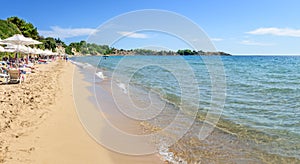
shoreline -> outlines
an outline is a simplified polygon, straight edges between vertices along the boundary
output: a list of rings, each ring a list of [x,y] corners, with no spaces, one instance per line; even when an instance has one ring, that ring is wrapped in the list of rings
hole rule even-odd
[[[90,54],[83,54],[69,55],[68,53],[69,57],[73,58],[71,57],[91,57],[96,56],[105,57],[120,56],[159,56],[157,57],[166,56],[182,56],[180,57],[189,56],[203,56],[207,57],[212,56],[234,56],[230,54],[228,55],[221,55],[217,54],[203,55],[178,55],[180,54],[174,55],[161,55],[145,54],[109,54],[105,55],[101,54],[94,55]]]
[[[14,85],[0,85],[0,91],[1,95],[0,100],[1,127],[0,136],[0,163],[107,163],[165,163],[163,157],[157,153],[152,155],[138,156],[123,155],[109,150],[100,144],[97,137],[105,135],[110,142],[115,142],[119,136],[111,134],[108,127],[104,120],[105,117],[109,117],[115,120],[122,130],[125,128],[130,134],[140,134],[137,126],[127,120],[121,119],[112,106],[110,88],[108,81],[103,80],[100,85],[85,79],[85,75],[80,68],[70,62],[58,61],[45,65],[39,65],[39,72],[29,75],[25,83]],[[261,151],[251,151],[250,147],[253,142],[241,143],[239,139],[234,136],[225,134],[226,132],[219,130],[215,130],[213,135],[206,140],[209,144],[198,142],[195,136],[188,136],[180,140],[179,145],[172,146],[168,151],[179,157],[190,157],[180,152],[188,152],[192,149],[197,151],[198,156],[210,159],[206,162],[224,160],[223,157],[225,154],[230,162],[245,161],[259,163],[266,163],[269,161],[295,163],[300,160],[292,157],[283,157],[276,155],[266,154]],[[93,96],[91,90],[94,84],[98,88],[94,91],[101,96],[107,98],[102,101],[100,106],[103,110],[96,108],[97,104],[93,102]],[[196,122],[198,125],[192,130],[196,135],[201,126],[200,122]],[[135,140],[129,144],[142,146],[143,142]],[[148,125],[141,127],[152,132]],[[80,115],[84,115],[87,119],[82,119],[89,122],[83,122]],[[78,105],[87,110],[78,110]],[[95,134],[89,134],[90,127]],[[93,78],[96,75],[91,74]],[[187,146],[182,149],[183,145]],[[79,116],[77,112],[81,112]],[[89,127],[85,127],[88,123]]]
[[[127,155],[127,152],[121,153],[116,145],[119,144],[124,147],[125,146],[128,152],[133,150],[138,152],[142,151],[146,149],[150,146],[147,141],[143,140],[133,140],[129,141],[115,133],[112,129],[117,128],[126,133],[136,135],[141,134],[140,127],[136,122],[129,119],[120,112],[116,107],[112,99],[110,91],[102,86],[95,85],[86,80],[85,74],[81,72],[79,67],[75,67],[73,86],[74,102],[76,102],[76,111],[79,119],[85,130],[96,143],[104,147],[108,150],[112,159],[115,163],[126,163],[130,164],[149,163],[164,163],[164,161],[160,158],[158,154],[140,155]],[[93,91],[97,91],[97,97],[100,96],[105,98],[105,100],[100,101],[94,98]],[[95,101],[98,101],[102,104],[98,107],[99,103]],[[110,123],[104,120],[109,119]],[[133,147],[138,147],[138,149],[134,149]]]
[[[187,161],[191,159],[191,155],[180,153],[183,152],[190,152],[198,157],[204,157],[206,152],[210,152],[211,156],[206,157],[212,161],[217,161],[221,159],[224,161],[226,160],[221,155],[227,155],[227,160],[233,160],[230,162],[252,161],[253,162],[260,163],[258,162],[265,163],[266,161],[281,162],[287,162],[292,163],[300,160],[296,157],[290,156],[286,156],[283,154],[273,154],[272,151],[275,147],[269,144],[276,144],[271,140],[264,137],[260,137],[260,135],[268,136],[267,133],[264,135],[259,130],[255,131],[246,127],[239,126],[237,123],[235,127],[230,127],[230,122],[226,122],[226,118],[220,122],[221,127],[215,129],[214,134],[212,135],[204,142],[197,140],[197,136],[189,136],[185,138],[180,141],[179,145],[174,146],[170,151],[178,156],[184,157],[188,157]],[[84,69],[88,70],[93,68],[95,63],[90,60],[79,60],[77,64]],[[97,70],[97,75],[101,80],[102,76],[110,78],[111,73],[104,68],[102,71],[101,69]],[[199,121],[195,122],[197,123],[191,134],[198,134],[202,126],[201,117],[199,117]],[[164,123],[163,120],[172,120],[173,117],[169,115],[159,121],[161,126],[164,127]],[[145,128],[150,131],[157,129],[157,126],[151,126],[151,122],[149,123],[150,127],[146,125]],[[95,82],[103,87],[103,82]],[[109,87],[104,87],[106,90],[110,91],[110,84]],[[122,89],[122,85],[118,86],[117,88]],[[188,148],[183,151],[181,147]],[[227,130],[226,131],[226,127],[232,128]],[[152,125],[157,125],[154,121]],[[250,138],[242,138],[247,136],[251,138],[248,140]],[[212,143],[207,145],[205,142]],[[101,74],[98,76],[98,70]],[[252,138],[248,135],[252,134]],[[193,137],[196,139],[189,139]],[[120,96],[119,99],[123,99]],[[277,137],[272,135],[271,137]],[[257,140],[254,138],[260,138]],[[117,79],[115,82],[118,83]],[[240,155],[243,153],[243,156]],[[191,151],[191,149],[195,151]]]
[[[5,131],[1,130],[1,150],[0,163],[142,163],[164,163],[157,156],[143,156],[135,157],[112,152],[99,144],[89,136],[80,122],[77,115],[73,98],[74,94],[72,88],[73,70],[76,74],[75,66],[69,62],[59,61],[46,65],[42,65],[39,72],[33,75],[28,77],[28,82],[18,85],[9,85],[2,87],[14,92],[15,88],[22,90],[27,87],[30,89],[35,85],[31,85],[34,81],[39,80],[48,76],[43,82],[37,82],[39,87],[45,86],[49,87],[49,91],[45,89],[41,92],[29,92],[35,96],[47,95],[45,99],[40,100],[40,105],[33,109],[29,108],[35,103],[30,101],[28,106],[24,106],[24,110],[20,111],[14,108],[17,118],[12,117],[11,128]],[[81,80],[80,83],[82,91],[88,97],[89,93],[86,89],[87,84]],[[32,122],[27,124],[27,126],[20,126],[26,123],[21,124],[23,120],[28,120]],[[85,104],[89,108],[94,108],[92,104]],[[28,113],[27,109],[35,112],[33,113]],[[24,96],[20,92],[19,97]],[[50,81],[52,79],[52,83],[46,83]]]

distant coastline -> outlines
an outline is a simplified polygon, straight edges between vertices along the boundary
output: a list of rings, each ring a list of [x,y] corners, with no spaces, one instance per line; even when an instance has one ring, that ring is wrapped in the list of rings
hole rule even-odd
[[[73,51],[73,56],[135,56],[139,55],[148,56],[232,56],[231,54],[223,52],[218,52],[220,51],[214,52],[208,52],[191,50],[187,49],[183,50],[178,50],[177,52],[173,51],[160,51],[144,49],[134,49],[130,50],[118,49],[112,48],[111,52],[109,53],[99,53],[97,52],[92,54],[88,53],[79,52]]]
[[[132,49],[128,50],[122,49],[118,49],[114,47],[110,47],[109,45],[100,45],[93,43],[89,43],[83,40],[77,42],[73,42],[68,45],[59,38],[45,37],[39,34],[37,28],[33,24],[15,16],[7,18],[6,20],[0,20],[0,39],[5,39],[14,35],[15,34],[21,34],[27,37],[32,38],[43,43],[35,46],[35,47],[43,50],[47,49],[53,52],[57,52],[58,54],[63,55],[67,54],[71,56],[126,56],[142,55],[163,56],[193,56],[191,55],[198,56],[231,56],[231,54],[223,52],[205,52],[201,50],[192,50],[186,49],[175,51],[169,51],[163,50],[163,51],[144,49]],[[6,55],[13,56],[13,53],[4,53],[0,55],[1,56]]]

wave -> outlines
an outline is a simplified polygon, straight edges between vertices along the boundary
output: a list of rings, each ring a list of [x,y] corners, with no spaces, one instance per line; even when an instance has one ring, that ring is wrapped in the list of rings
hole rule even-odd
[[[117,83],[117,85],[121,90],[122,88],[123,93],[127,94],[128,92],[126,85],[123,83]]]
[[[85,68],[83,69],[88,68],[92,68],[93,66],[91,64],[87,63],[75,62],[77,61],[70,60],[70,62],[77,66],[81,68]]]
[[[104,72],[97,72],[95,75],[101,79],[104,80],[106,78],[103,73]]]

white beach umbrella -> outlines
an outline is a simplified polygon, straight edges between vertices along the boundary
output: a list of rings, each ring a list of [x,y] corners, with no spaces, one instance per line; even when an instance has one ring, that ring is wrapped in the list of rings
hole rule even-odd
[[[33,48],[32,48],[28,46],[27,46],[24,53],[29,54],[33,54],[34,52]]]
[[[40,53],[40,55],[45,56],[47,56],[47,51],[46,50],[42,50]]]
[[[32,43],[29,45],[33,45],[42,44],[44,43],[38,41],[31,38],[28,38],[30,43]]]
[[[32,50],[32,54],[36,54],[34,55],[36,58],[36,55],[41,54],[43,50],[39,49],[34,47]]]
[[[42,54],[44,51],[41,49],[37,49],[37,54]]]
[[[6,52],[17,52],[28,53],[28,47],[27,47],[23,45],[19,45],[9,44],[4,48],[8,51]]]
[[[6,52],[10,53],[14,52],[14,49],[7,49],[5,46],[5,48],[1,46],[0,47],[0,52],[8,53]]]
[[[4,50],[0,52],[7,52],[12,53],[16,51],[13,49],[8,49],[4,48]]]
[[[40,54],[42,50],[34,47],[33,50],[33,54]]]
[[[0,52],[4,52],[5,49],[1,46],[0,47]]]
[[[38,55],[39,54],[42,56],[47,56],[47,51],[45,50],[39,50],[39,51]]]
[[[46,56],[47,56],[47,61],[49,61],[49,56],[52,55],[52,51],[47,49],[45,50],[41,53],[41,55]]]
[[[20,34],[17,34],[13,35],[13,36],[0,41],[0,44],[7,44],[22,45],[29,45],[38,44],[42,44],[41,42],[34,40],[31,38],[24,37],[24,36]]]
[[[13,44],[11,45],[16,45],[16,52],[23,52],[20,50],[24,50],[24,47],[21,46],[27,45],[42,44],[42,43],[31,38],[24,37],[24,36],[20,34],[17,34],[13,35],[13,36],[0,41],[0,44],[4,44],[8,45]]]
[[[52,55],[52,51],[47,49],[48,50],[45,50],[43,54],[46,56],[48,56]]]
[[[30,45],[37,44],[41,44],[41,42],[39,42],[30,38],[24,37],[24,36],[20,34],[17,34],[13,35],[13,36],[0,41],[0,44],[5,44],[7,45],[12,44],[17,46],[15,50],[15,52],[20,52],[27,51],[23,49],[25,48],[21,46],[26,45]]]

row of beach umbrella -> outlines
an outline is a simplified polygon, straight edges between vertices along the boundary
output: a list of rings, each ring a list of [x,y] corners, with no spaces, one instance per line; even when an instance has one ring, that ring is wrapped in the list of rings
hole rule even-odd
[[[42,42],[40,42],[31,38],[25,37],[23,35],[19,34],[16,34],[11,37],[7,38],[3,40],[0,40],[0,44],[5,45],[7,46],[5,47],[0,46],[0,52],[12,52],[28,54],[38,54],[46,56],[57,55],[59,54],[53,52],[49,50],[43,50],[36,48],[32,48],[27,45],[31,45],[42,44]]]

